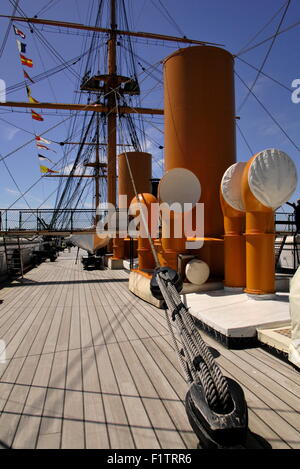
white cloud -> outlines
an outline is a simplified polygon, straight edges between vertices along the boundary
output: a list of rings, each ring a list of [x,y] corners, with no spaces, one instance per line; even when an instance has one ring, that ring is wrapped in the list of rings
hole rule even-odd
[[[5,191],[14,195],[20,195],[20,192],[19,191],[8,188],[5,188]]]
[[[83,208],[89,209],[93,209],[94,208],[94,204],[91,202],[85,202]]]
[[[5,188],[5,191],[14,196],[20,197],[19,196],[21,195],[19,191],[17,190],[12,189],[8,188]],[[40,203],[44,202],[39,198],[28,194],[25,196],[27,200],[30,200]]]
[[[73,167],[74,163],[75,162],[72,162],[67,165],[60,170],[62,174],[64,174],[68,175],[71,171]],[[79,164],[76,169],[75,173],[73,174],[78,175],[82,172],[83,166]]]
[[[20,130],[20,129],[11,126],[7,126],[1,125],[0,127],[1,137],[8,141],[10,141],[14,139],[14,138]]]

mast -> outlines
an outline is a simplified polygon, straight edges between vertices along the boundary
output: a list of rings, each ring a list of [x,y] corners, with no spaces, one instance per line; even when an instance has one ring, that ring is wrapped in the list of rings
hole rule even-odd
[[[116,87],[116,44],[116,7],[115,0],[110,0],[110,19],[111,23],[110,38],[108,42],[108,64],[109,86],[110,92],[107,99],[108,111],[107,121],[108,129],[107,163],[107,198],[109,203],[116,205],[116,143],[117,139],[116,124],[117,121],[116,112],[112,112],[116,107],[117,103],[116,99],[116,95],[114,91]]]
[[[99,148],[99,113],[97,113],[96,126],[96,142],[95,163],[95,212],[96,212],[100,202],[100,177],[99,179],[100,173],[100,169]]]

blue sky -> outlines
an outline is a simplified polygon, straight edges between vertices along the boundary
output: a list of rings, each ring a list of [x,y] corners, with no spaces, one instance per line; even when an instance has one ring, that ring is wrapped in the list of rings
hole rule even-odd
[[[176,35],[183,34],[191,38],[224,44],[225,48],[234,54],[238,53],[286,2],[279,0],[164,0],[163,5],[169,10],[174,22],[164,15],[159,0],[124,0],[128,10],[128,18],[134,30]],[[45,138],[58,142],[66,139],[72,120],[68,111],[56,114],[52,111],[43,113],[44,122],[39,123],[32,120],[30,114],[7,108],[0,108],[0,152],[2,157],[13,152],[5,161],[16,182],[11,179],[6,167],[0,161],[0,208],[10,206],[19,195],[19,188],[23,193],[40,178],[39,165],[35,143],[26,144],[36,133],[41,134],[51,127],[57,125],[55,129],[46,133]],[[291,98],[292,91],[291,84],[294,79],[300,78],[299,51],[300,25],[277,37],[263,71],[281,83],[284,87],[261,75],[254,89],[255,94],[284,129],[296,145],[300,147],[300,104],[293,104]],[[250,146],[250,150],[237,130],[237,161],[246,161],[254,153],[270,147],[277,147],[289,154],[294,161],[300,175],[300,153],[281,131],[253,97],[249,96],[241,110],[236,112],[240,117],[239,125]],[[97,2],[92,0],[20,0],[19,5],[27,15],[90,24],[94,22]],[[79,76],[84,69],[84,59],[68,69],[31,86],[32,96],[40,101],[71,102],[78,100]],[[88,47],[89,39],[86,35],[60,34],[48,27],[38,28],[65,61],[80,55]],[[25,68],[29,74],[35,75],[59,64],[58,59],[51,55],[35,34],[31,34],[26,24],[15,23],[26,34],[27,54],[34,62],[34,69]],[[16,45],[16,37],[11,28],[1,60],[0,78],[5,80],[7,87],[22,81],[22,70]],[[162,121],[158,118],[149,118],[145,125],[145,150],[152,151],[155,159],[154,176],[160,176],[163,151],[157,147],[163,144]],[[165,47],[155,42],[147,44],[141,40],[133,43],[136,54],[144,60],[143,65],[159,64],[154,73],[161,78],[160,61],[174,51],[175,45]],[[51,207],[54,202],[54,194],[59,180],[43,179],[27,194],[26,199],[30,207]],[[142,90],[146,96],[142,102],[143,106],[162,107],[163,101],[162,86],[156,81],[146,80],[138,64]],[[239,56],[258,69],[265,57],[271,41]],[[300,21],[300,1],[292,0],[281,29]],[[236,71],[250,87],[256,76],[256,71],[236,58]],[[282,15],[283,9],[274,19],[256,38],[251,45],[259,42],[275,33]],[[248,91],[236,76],[236,104],[238,109]],[[21,89],[6,96],[8,100],[27,101],[25,89]],[[58,144],[50,145],[58,153],[46,153],[56,163],[63,157],[63,150]],[[0,14],[12,14],[12,5],[9,0],[1,0]],[[0,47],[4,38],[8,23],[8,19],[0,19]],[[64,161],[65,166],[73,161],[76,154],[72,151]],[[15,208],[28,207],[23,199],[16,204]],[[293,198],[300,198],[300,182]],[[104,46],[99,53],[101,61],[105,59]],[[102,25],[107,27],[107,17],[104,13]],[[78,115],[77,124],[79,129],[83,118]],[[22,146],[22,150],[14,151]]]

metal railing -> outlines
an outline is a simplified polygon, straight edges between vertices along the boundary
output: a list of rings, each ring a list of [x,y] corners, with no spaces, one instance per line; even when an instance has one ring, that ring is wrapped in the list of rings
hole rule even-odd
[[[71,231],[69,232],[84,230],[94,225],[96,213],[95,209],[63,209],[59,210],[53,209],[0,209],[0,231],[4,232],[13,231]],[[275,232],[287,232],[292,235],[297,231],[293,212],[275,212]],[[107,215],[107,211],[104,210],[97,213],[101,218]]]
[[[296,233],[296,228],[295,217],[293,212],[275,212],[275,231],[278,232],[286,232],[292,235]]]
[[[66,209],[62,210],[48,209],[22,209],[0,209],[0,231],[38,231],[80,231],[92,226],[94,223],[96,213],[95,210],[89,209]]]

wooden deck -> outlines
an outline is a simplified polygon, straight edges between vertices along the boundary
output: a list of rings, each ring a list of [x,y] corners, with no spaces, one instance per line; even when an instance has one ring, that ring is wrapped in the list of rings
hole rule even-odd
[[[187,420],[183,402],[187,390],[165,321],[164,312],[141,301],[129,292],[127,283],[128,275],[122,271],[84,271],[80,263],[75,265],[75,251],[62,254],[55,263],[47,262],[27,273],[23,283],[16,281],[0,290],[0,298],[4,300],[0,308],[0,338],[6,342],[6,363],[0,364],[0,446],[16,448],[119,448],[156,449],[196,448],[197,440]],[[220,351],[221,356],[217,359],[225,374],[234,378],[243,386],[249,407],[250,428],[269,442],[273,448],[300,448],[300,373],[261,349],[230,351],[203,334],[209,345]]]

